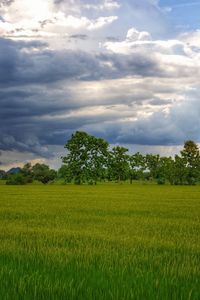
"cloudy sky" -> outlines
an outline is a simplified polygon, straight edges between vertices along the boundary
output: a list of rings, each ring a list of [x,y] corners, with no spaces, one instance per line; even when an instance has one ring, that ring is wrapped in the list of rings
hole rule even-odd
[[[59,158],[64,153],[63,146],[74,130],[83,130],[106,139],[113,145],[118,144],[127,145],[133,151],[149,152],[170,155],[176,153],[185,140],[190,139],[200,143],[200,0],[74,0],[0,0],[0,168],[5,169],[30,161],[34,162],[39,161],[49,163],[56,168],[61,162]]]

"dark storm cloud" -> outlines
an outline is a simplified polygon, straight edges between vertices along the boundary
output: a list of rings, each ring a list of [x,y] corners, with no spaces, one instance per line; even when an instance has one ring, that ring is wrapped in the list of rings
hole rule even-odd
[[[153,94],[160,91],[155,81],[152,88],[141,86],[136,90],[127,91],[125,86],[120,92],[107,88],[102,95],[91,88],[91,92],[85,94],[78,90],[78,83],[82,81],[89,90],[91,85],[104,80],[123,79],[129,76],[136,76],[140,78],[155,78],[168,77],[169,73],[151,53],[137,52],[125,55],[108,52],[92,54],[81,51],[66,50],[60,51],[48,51],[46,43],[13,41],[0,38],[0,126],[1,130],[0,141],[0,149],[34,153],[40,156],[48,157],[52,155],[48,149],[47,145],[63,145],[72,132],[78,129],[85,129],[92,133],[102,136],[112,142],[148,145],[165,145],[182,143],[187,137],[196,139],[199,135],[197,130],[200,126],[199,121],[200,107],[197,101],[178,107],[174,107],[167,117],[163,112],[153,113],[151,117],[141,118],[137,121],[120,122],[120,118],[135,117],[134,108],[137,112],[137,105],[142,107],[143,101],[147,104],[153,106],[160,106],[170,104],[171,100],[163,100]],[[95,106],[106,106],[115,104],[112,108],[98,114],[94,108]],[[174,91],[174,85],[161,86],[164,92]],[[126,113],[122,109],[116,107],[120,105],[129,106]],[[77,85],[77,94],[69,88]],[[80,109],[86,109],[80,114],[76,113]],[[184,122],[189,115],[190,122]],[[133,112],[131,117],[129,112],[131,108]],[[197,125],[193,127],[195,119]],[[93,114],[89,113],[93,108]],[[173,77],[177,76],[174,71]]]
[[[45,148],[46,145],[63,145],[72,132],[78,128],[88,125],[92,126],[97,123],[102,123],[114,120],[118,118],[118,113],[113,114],[112,110],[113,106],[109,107],[109,105],[121,103],[123,97],[114,92],[113,96],[107,98],[104,94],[104,98],[93,95],[95,102],[87,99],[87,95],[83,96],[83,100],[68,90],[60,90],[58,86],[43,85],[42,87],[33,87],[29,85],[24,87],[5,88],[0,91],[0,103],[1,107],[0,114],[0,126],[2,134],[0,138],[0,148],[3,150],[10,150],[27,151],[47,157],[51,154]],[[137,91],[131,95],[127,94],[123,101],[128,104],[134,101],[139,105],[142,105],[142,101],[147,97],[147,93],[141,94],[141,91]],[[108,113],[97,116],[94,109],[94,114],[89,116],[87,114],[91,108],[102,104],[107,106]],[[86,114],[81,116],[75,114],[81,108],[86,108]],[[112,94],[112,90],[108,90],[108,94]],[[73,116],[70,116],[70,112],[73,112]],[[66,83],[70,85],[71,81]]]
[[[112,72],[108,72],[107,76],[111,78],[113,77],[118,78],[122,78],[126,76],[134,75],[138,75],[146,77],[151,76],[159,76],[157,75],[164,76],[163,72],[158,63],[153,57],[148,57],[145,55],[139,53],[135,53],[130,55],[119,54],[109,53],[101,53],[98,57],[101,62],[105,63],[109,62],[111,63],[113,67]],[[113,71],[114,68],[115,71]]]
[[[2,39],[1,37],[0,42],[0,86],[9,86],[14,83],[20,82],[20,80],[23,80],[23,67],[26,68],[28,74],[28,69],[30,72],[30,68],[34,65],[28,57],[28,55],[24,53],[24,54],[20,52],[22,49],[29,48],[29,49],[34,48],[38,48],[43,46],[46,44],[37,41],[27,42],[16,42],[6,39]],[[25,77],[23,81],[26,81]]]
[[[172,107],[168,114],[161,111],[153,113],[151,116],[143,118],[130,122],[112,122],[108,125],[104,123],[99,130],[98,126],[91,127],[89,126],[86,127],[91,133],[100,135],[101,136],[113,143],[126,144],[135,144],[152,146],[154,145],[161,146],[178,145],[183,144],[185,140],[191,139],[197,142],[200,142],[200,132],[199,134],[200,122],[199,118],[200,112],[200,104],[198,99],[194,99],[190,101],[186,101],[181,104],[177,104]]]
[[[87,116],[68,116],[60,118],[58,116],[51,118],[43,116],[31,117],[23,117],[19,118],[11,117],[7,117],[7,121],[0,123],[1,127],[2,135],[0,141],[0,149],[5,150],[17,150],[23,152],[31,152],[46,157],[51,157],[51,154],[46,147],[46,145],[64,145],[67,139],[73,131],[85,125],[91,125],[96,123],[97,121],[101,123],[108,120],[106,119],[114,120],[116,116],[106,116],[102,115],[97,118],[95,115],[89,117]]]
[[[29,53],[21,50],[25,47],[31,47],[34,45],[30,44],[25,45],[22,43],[16,43],[6,40],[0,40],[0,85],[3,86],[18,85],[22,85],[34,83],[48,83],[55,82],[59,80],[70,78],[75,78],[84,75],[85,71],[89,70],[92,74],[92,69],[97,69],[96,63],[93,58],[92,62],[90,57],[86,55],[79,53],[75,53],[69,50],[67,53],[60,51],[61,52],[56,52],[45,50],[34,53],[35,52]]]
[[[110,53],[98,54],[90,54],[85,52],[68,50],[62,51],[53,51],[42,49],[45,45],[45,44],[38,42],[15,42],[4,39],[0,39],[0,86],[5,87],[32,84],[46,84],[68,79],[73,80],[95,80],[120,78],[131,75],[152,76],[164,75],[157,61],[150,57],[137,53],[133,55],[126,55]],[[34,47],[38,50],[33,52],[24,51],[24,49],[29,49]],[[111,63],[114,67],[113,69],[106,63]]]
[[[66,100],[68,95],[59,94],[59,90],[56,94],[50,91],[37,90],[29,88],[30,90],[25,91],[19,90],[5,90],[0,92],[0,104],[1,108],[0,113],[0,125],[1,129],[0,142],[0,149],[5,150],[17,150],[23,152],[30,152],[35,153],[41,156],[49,157],[51,155],[45,147],[46,143],[44,140],[45,136],[58,130],[60,127],[59,121],[56,125],[56,121],[53,116],[57,116],[75,106],[69,100],[69,104]],[[51,119],[45,119],[45,115],[53,118],[53,122]],[[61,125],[61,129],[65,127]]]
[[[85,115],[81,116],[76,114],[59,117],[59,113],[52,118],[44,115],[32,116],[24,116],[23,118],[7,117],[7,121],[1,123],[1,131],[4,133],[0,141],[0,148],[3,150],[11,150],[26,151],[34,153],[44,157],[51,157],[51,153],[47,150],[46,145],[59,145],[63,146],[66,141],[70,136],[72,132],[78,129],[85,130],[91,133],[106,139],[111,143],[150,145],[178,145],[183,143],[187,139],[193,139],[199,142],[200,138],[199,132],[200,124],[199,118],[200,108],[197,100],[188,103],[183,103],[181,109],[177,106],[172,109],[168,115],[163,112],[158,112],[147,118],[141,118],[140,120],[129,122],[119,122],[120,115],[112,113],[107,115],[103,114],[99,115]],[[196,108],[195,113],[193,109],[194,104]]]
[[[54,88],[51,90],[49,86],[41,88],[36,88],[28,86],[29,87],[18,89],[5,89],[0,92],[0,104],[1,108],[0,113],[0,122],[5,121],[11,117],[16,121],[17,119],[35,117],[35,116],[52,115],[57,115],[67,110],[79,108],[80,104],[73,101],[70,92],[63,92],[58,89]]]
[[[0,158],[2,156],[2,152],[0,150]],[[3,164],[0,160],[0,165],[2,165]]]
[[[0,86],[4,87],[25,85],[32,84],[44,84],[53,83],[64,80],[78,80],[93,81],[98,80],[123,78],[127,76],[158,77],[175,77],[179,75],[189,76],[190,70],[185,70],[181,65],[172,70],[161,64],[157,57],[147,49],[140,51],[140,49],[130,54],[122,54],[105,51],[100,53],[89,53],[81,51],[66,50],[58,51],[52,51],[45,48],[46,44],[37,41],[27,42],[16,42],[4,39],[0,39]],[[85,36],[80,35],[73,38],[85,38]],[[30,51],[35,48],[38,51]]]

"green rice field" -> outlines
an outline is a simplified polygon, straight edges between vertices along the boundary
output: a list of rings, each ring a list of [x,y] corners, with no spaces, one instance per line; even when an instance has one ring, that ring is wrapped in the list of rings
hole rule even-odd
[[[147,185],[139,184],[108,184],[102,185],[95,186],[55,185],[0,186],[0,299],[19,300],[40,299],[51,300],[64,299],[91,300],[102,299],[136,299],[143,300],[188,299],[200,300],[200,187]]]

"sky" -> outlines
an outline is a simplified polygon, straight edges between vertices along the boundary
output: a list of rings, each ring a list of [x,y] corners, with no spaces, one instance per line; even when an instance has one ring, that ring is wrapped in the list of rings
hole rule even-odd
[[[131,152],[156,153],[163,155],[172,155],[179,152],[185,140],[191,139],[200,144],[200,0],[122,0],[0,0],[0,169],[7,169],[14,166],[21,166],[27,162],[44,162],[57,169],[61,163],[60,157],[66,153],[64,146],[74,131],[81,130],[105,139],[112,145],[121,145],[128,146]]]

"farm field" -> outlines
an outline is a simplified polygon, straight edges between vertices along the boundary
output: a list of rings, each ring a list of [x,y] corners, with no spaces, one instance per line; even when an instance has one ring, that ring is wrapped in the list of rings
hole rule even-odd
[[[58,185],[0,186],[0,300],[21,299],[76,299],[80,300],[101,299],[145,299],[175,299],[179,300],[188,299],[199,300],[200,296],[200,187],[144,185],[140,184],[128,185],[111,184],[107,185],[88,186]]]

